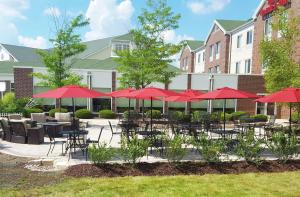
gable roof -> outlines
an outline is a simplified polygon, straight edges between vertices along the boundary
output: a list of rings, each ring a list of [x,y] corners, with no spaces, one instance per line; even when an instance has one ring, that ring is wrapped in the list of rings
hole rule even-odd
[[[219,26],[220,26],[226,31],[223,33],[226,33],[231,31],[248,22],[248,20],[231,20],[217,19],[216,21]]]
[[[190,47],[191,51],[193,51],[200,47],[204,45],[204,41],[196,40],[187,40],[185,41],[188,46]]]
[[[41,59],[40,55],[37,54],[37,50],[41,50],[43,49],[33,48],[29,47],[21,46],[6,44],[0,44],[15,58],[16,58],[17,61],[41,61]]]
[[[111,57],[103,60],[93,59],[76,59],[76,58],[72,60],[71,67],[73,69],[82,69],[103,70],[116,70],[119,65],[116,61],[113,60],[116,59]],[[18,62],[0,61],[0,73],[11,74],[13,73],[13,68],[16,67],[28,67],[32,68],[37,67],[42,68],[46,66],[41,62]],[[175,71],[179,71],[179,68],[169,65],[169,69]]]
[[[254,19],[256,19],[259,14],[260,11],[263,7],[266,1],[267,0],[261,0],[260,4],[259,5],[255,11],[252,17]]]

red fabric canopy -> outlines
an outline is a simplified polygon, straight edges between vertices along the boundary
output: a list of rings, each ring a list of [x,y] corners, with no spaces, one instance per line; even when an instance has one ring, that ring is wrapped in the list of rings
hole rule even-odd
[[[199,96],[205,93],[202,92],[197,90],[193,90],[189,89],[187,90],[186,90],[180,93],[182,95],[180,96],[172,96],[165,98],[165,101],[172,102],[195,102],[201,100],[199,99],[195,99],[195,97]]]
[[[192,98],[203,95],[204,94],[206,94],[204,92],[197,90],[187,89],[189,90],[186,90],[180,93],[184,95]]]
[[[212,99],[210,100],[219,99],[250,99],[259,98],[254,94],[250,93],[234,89],[226,87],[225,87],[207,93],[196,97],[194,98],[205,99]]]
[[[106,95],[113,97],[118,98],[128,98],[131,92],[136,91],[132,88],[129,88],[125,89],[117,90]]]
[[[101,92],[94,91],[87,88],[76,85],[66,85],[68,86],[63,86],[63,87],[48,91],[48,92],[41,93],[34,95],[33,94],[33,98],[53,98],[57,99],[62,98],[91,98],[102,97],[107,96],[107,95]]]
[[[180,96],[182,95],[173,91],[163,89],[159,88],[150,87],[148,88],[141,89],[130,93],[130,98],[142,99],[153,98],[161,97],[176,96]]]
[[[254,101],[259,102],[266,102],[264,103],[271,102],[278,102],[295,103],[299,103],[300,101],[300,88],[287,88],[272,94],[268,96],[263,97],[256,100]]]

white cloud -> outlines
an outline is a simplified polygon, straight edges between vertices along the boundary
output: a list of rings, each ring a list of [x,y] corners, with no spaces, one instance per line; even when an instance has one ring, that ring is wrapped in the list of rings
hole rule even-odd
[[[165,32],[164,31],[163,37],[166,42],[173,43],[178,43],[184,40],[194,40],[194,38],[190,36],[183,34],[185,35],[181,35],[175,34],[177,33],[173,30],[169,30]]]
[[[19,43],[23,45],[28,47],[44,49],[47,48],[47,40],[41,36],[38,36],[35,38],[26,37],[22,36],[18,36],[18,39]]]
[[[228,5],[231,1],[232,0],[191,0],[187,2],[187,6],[193,13],[201,15],[202,14],[208,14],[213,12],[217,12],[223,10],[227,4]]]
[[[26,16],[22,13],[29,8],[29,0],[0,0],[0,27],[4,27],[1,31],[0,42],[15,44],[17,43],[16,37],[18,36],[18,30],[15,24],[16,20],[26,20]]]
[[[61,14],[61,12],[59,8],[55,7],[50,7],[46,9],[45,9],[43,13],[46,15],[51,16],[59,17]]]
[[[90,19],[90,26],[89,24],[90,30],[85,35],[85,40],[90,40],[102,38],[119,34],[126,33],[132,28],[131,22],[131,18],[134,12],[134,8],[131,0],[122,0],[119,4],[117,0],[91,0],[88,8],[86,12],[86,17]]]

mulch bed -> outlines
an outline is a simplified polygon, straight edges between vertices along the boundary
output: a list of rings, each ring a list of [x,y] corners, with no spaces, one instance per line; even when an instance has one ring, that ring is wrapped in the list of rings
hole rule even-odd
[[[75,177],[112,177],[135,176],[161,176],[184,175],[193,175],[216,174],[232,174],[266,172],[276,172],[295,171],[300,170],[300,160],[295,160],[284,163],[278,161],[265,161],[262,165],[258,166],[241,161],[242,162],[227,162],[215,164],[211,164],[198,162],[184,162],[179,164],[167,163],[139,163],[134,166],[130,164],[105,164],[101,166],[94,165],[90,164],[84,164],[72,166],[65,171],[65,175]]]

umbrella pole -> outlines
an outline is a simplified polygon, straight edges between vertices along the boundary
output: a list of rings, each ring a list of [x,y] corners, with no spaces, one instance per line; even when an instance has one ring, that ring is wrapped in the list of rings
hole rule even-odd
[[[151,105],[150,109],[151,107],[150,111],[151,110],[150,115],[151,119],[150,117],[150,128],[151,130],[150,130],[152,134],[152,108],[153,101],[151,96]]]
[[[289,116],[290,114],[289,121],[289,135],[291,135],[292,131],[292,103],[288,104],[290,105],[290,113]]]
[[[129,97],[129,101],[128,114],[128,123],[130,120],[130,105],[131,99]]]
[[[224,99],[223,113],[223,118],[224,130],[225,133],[226,118],[225,117],[226,112],[225,114],[226,108],[226,99]]]
[[[74,99],[72,96],[72,102],[73,108],[72,112],[73,110],[73,129],[75,129],[75,106]]]

